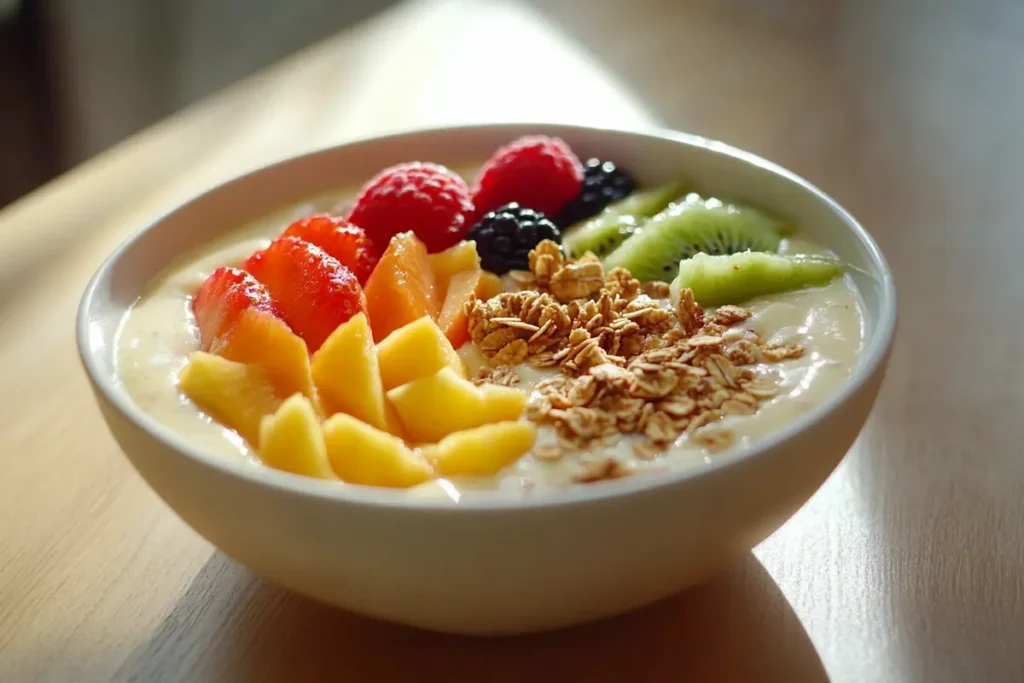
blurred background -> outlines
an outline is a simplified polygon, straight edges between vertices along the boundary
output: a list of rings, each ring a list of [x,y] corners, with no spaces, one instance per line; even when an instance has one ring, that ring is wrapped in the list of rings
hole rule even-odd
[[[65,170],[176,111],[304,47],[393,4],[395,0],[105,0],[0,0],[0,207],[8,203]]]
[[[389,0],[0,0],[0,207],[89,158],[192,103],[401,2]],[[669,125],[743,144],[744,131],[757,129],[754,107],[727,125],[716,111],[685,95],[709,87],[707,62],[714,60],[715,86],[725,100],[738,95],[772,111],[811,108],[818,125],[839,130],[847,125],[849,112],[820,65],[835,61],[845,40],[835,32],[843,14],[886,14],[882,23],[903,32],[915,15],[889,8],[911,9],[913,0],[634,0],[507,0],[527,8],[573,39],[643,100],[643,105]],[[846,22],[845,34],[858,33],[858,26],[879,22]],[[514,63],[516,45],[496,46]],[[800,152],[788,144],[788,163],[799,162]],[[929,7],[954,4],[955,0],[934,0]],[[677,82],[671,92],[664,89],[666,76]],[[666,49],[676,52],[673,60],[662,63]],[[872,70],[870,54],[858,70]],[[756,62],[742,59],[752,51],[760,56]],[[793,84],[811,84],[793,93]],[[861,44],[876,37],[860,35]],[[779,150],[757,149],[766,155]]]

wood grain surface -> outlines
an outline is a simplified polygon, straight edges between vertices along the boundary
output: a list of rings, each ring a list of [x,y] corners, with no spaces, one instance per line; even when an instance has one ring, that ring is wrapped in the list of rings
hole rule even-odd
[[[1015,2],[748,0],[535,0],[531,5],[461,0],[424,0],[401,6],[309,50],[122,144],[0,213],[0,617],[0,681],[448,681],[578,680],[599,681],[1024,681],[1024,456],[1021,450],[1024,324],[1022,198],[1024,194],[1024,14]],[[901,325],[885,388],[873,417],[847,459],[805,508],[740,564],[711,583],[636,614],[555,634],[508,640],[477,640],[437,636],[368,621],[311,603],[263,582],[212,549],[167,510],[133,472],[101,424],[73,348],[73,315],[85,281],[111,247],[156,215],[211,184],[268,161],[359,136],[425,124],[526,118],[631,125],[654,122],[726,140],[778,161],[813,180],[853,211],[875,235],[893,265],[901,298]],[[530,93],[496,100],[482,95],[481,82]]]

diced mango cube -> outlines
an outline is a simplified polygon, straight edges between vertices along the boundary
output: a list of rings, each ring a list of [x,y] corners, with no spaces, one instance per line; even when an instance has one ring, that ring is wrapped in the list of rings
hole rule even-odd
[[[433,374],[444,367],[451,367],[458,376],[465,377],[465,369],[460,358],[451,344],[437,325],[431,318],[424,316],[394,331],[377,345],[377,355],[384,389],[388,390],[410,382],[420,377]]]
[[[482,391],[449,367],[445,367],[431,375],[420,378],[389,391],[386,395],[397,411],[405,433],[411,441],[418,443],[434,443],[451,433],[484,424],[484,400]]]
[[[450,280],[454,274],[465,270],[480,270],[480,260],[475,241],[469,240],[459,242],[459,243],[441,252],[429,255],[429,263],[434,275],[439,297],[443,301],[448,290]]]
[[[279,409],[273,415],[265,416],[261,423],[259,452],[261,460],[267,465],[273,468],[301,475],[325,479],[337,479],[328,461],[324,437],[318,415],[308,398],[300,394],[296,394],[283,402]]]
[[[338,412],[351,415],[379,429],[387,429],[386,403],[376,351],[370,326],[364,313],[360,312],[335,330],[312,357],[312,373],[326,417]]]
[[[210,353],[198,351],[192,354],[179,376],[180,388],[198,407],[224,426],[236,431],[253,446],[259,446],[261,420],[266,415],[273,414],[282,402],[265,367],[232,361]]]
[[[419,452],[431,464],[438,475],[443,477],[466,476],[492,476],[517,460],[532,448],[536,437],[536,428],[534,424],[526,421],[509,421],[485,425],[451,434],[436,444],[422,447]]]
[[[517,420],[522,416],[526,406],[528,395],[525,391],[511,387],[489,384],[481,387],[484,403],[481,424]]]
[[[210,351],[232,361],[261,366],[266,369],[279,395],[282,399],[297,393],[313,398],[313,383],[311,375],[309,354],[305,342],[290,329],[286,323],[268,312],[254,309],[247,309],[241,313],[228,332],[214,342]]]
[[[504,291],[504,287],[499,276],[491,272],[483,271],[477,285],[476,292],[476,298],[486,300],[498,295]]]
[[[420,484],[435,477],[431,467],[418,454],[407,447],[402,440],[340,412],[328,419],[323,426],[328,458],[335,473],[344,481],[355,484],[374,486],[405,488]]]

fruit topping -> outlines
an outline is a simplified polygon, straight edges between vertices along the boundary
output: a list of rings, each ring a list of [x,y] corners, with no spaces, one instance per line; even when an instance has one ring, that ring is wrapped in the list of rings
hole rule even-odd
[[[267,465],[275,469],[316,478],[334,480],[338,478],[332,469],[327,454],[325,440],[319,417],[308,399],[300,395],[294,395],[286,400],[274,414],[265,416],[261,422],[259,451],[261,460]]]
[[[486,271],[482,271],[480,277],[477,287],[476,294],[476,298],[485,300],[497,295],[504,291],[504,287],[500,277],[493,273]]]
[[[563,208],[558,218],[559,225],[566,226],[594,216],[611,204],[621,200],[632,193],[636,188],[636,182],[631,175],[617,166],[614,162],[591,158],[584,165],[584,175],[582,188],[576,198]]]
[[[284,320],[306,343],[311,352],[315,352],[334,330],[357,313],[367,309],[367,300],[354,274],[336,259],[317,246],[294,237],[280,237],[272,242],[267,248],[252,255],[243,267],[265,285],[282,312]]]
[[[458,349],[469,340],[468,323],[466,313],[466,304],[475,299],[480,288],[480,283],[484,272],[479,269],[463,271],[455,274],[451,279],[437,323],[454,348]]]
[[[359,313],[334,331],[312,358],[312,375],[317,387],[325,415],[329,416],[339,412],[348,414],[379,429],[388,429],[386,402],[377,356],[369,324],[364,313]]]
[[[563,229],[563,242],[567,255],[571,257],[578,257],[589,251],[602,258],[608,255],[624,241],[641,225],[650,217],[665,209],[674,200],[681,199],[686,191],[681,183],[671,183],[647,190],[636,192],[626,198],[612,204],[593,218],[570,226]]]
[[[300,338],[280,319],[265,311],[250,309],[243,311],[229,331],[217,339],[211,346],[209,351],[232,361],[262,366],[267,372],[278,394],[284,398],[298,392],[310,398],[314,396],[309,354],[305,342]]]
[[[729,255],[711,255],[699,253],[680,262],[678,274],[671,287],[673,301],[678,301],[681,291],[689,289],[697,303],[703,306],[716,306],[739,303],[757,296],[827,284],[842,272],[841,264],[834,260],[811,256],[793,256],[755,252],[745,252]]]
[[[382,340],[395,330],[424,316],[436,318],[440,312],[442,301],[438,292],[425,245],[411,232],[404,232],[394,236],[367,283],[365,289],[370,321],[376,342]]]
[[[348,216],[350,221],[363,229],[374,243],[383,249],[395,234],[411,230],[420,238],[430,252],[440,252],[454,245],[464,237],[470,226],[469,220],[473,210],[469,187],[459,175],[439,164],[420,162],[397,164],[382,171],[365,185],[355,202]]]
[[[561,233],[558,227],[543,214],[536,210],[512,202],[484,215],[470,231],[469,237],[476,242],[483,269],[500,275],[511,270],[526,270],[528,266],[528,254],[542,240],[550,240],[556,243],[561,243]]]
[[[464,271],[480,269],[480,261],[475,242],[470,240],[460,242],[444,251],[429,256],[430,267],[434,275],[439,300],[443,301],[447,293],[450,279],[457,273]]]
[[[328,457],[335,473],[345,482],[371,486],[404,488],[414,486],[434,478],[434,474],[430,467],[418,454],[407,447],[401,439],[375,428],[348,415],[338,413],[329,419],[322,425]]]
[[[458,476],[487,476],[495,474],[520,458],[532,448],[536,438],[536,428],[533,423],[522,421],[507,421],[490,424],[451,434],[435,445],[423,447],[420,453],[434,468],[438,475],[445,477]]]
[[[476,217],[481,216],[511,202],[515,202],[554,217],[580,193],[583,183],[583,169],[579,159],[562,139],[538,135],[522,137],[499,149],[483,166],[476,182],[473,195]]]
[[[779,233],[782,227],[780,222],[753,208],[723,203],[716,199],[704,199],[696,194],[689,194],[684,201],[673,204],[652,218],[604,260],[606,268],[623,267],[641,281],[670,281],[676,276],[680,261],[701,252],[715,255],[754,251],[775,252],[781,241]]]
[[[197,351],[191,354],[187,363],[179,374],[179,385],[182,391],[203,411],[218,422],[236,431],[252,446],[258,446],[260,437],[260,422],[264,416],[274,413],[283,401],[277,393],[266,370],[262,367],[235,362],[206,352]]]
[[[466,377],[462,360],[435,322],[428,317],[423,317],[395,331],[377,345],[377,353],[384,389],[388,390],[410,382],[421,377],[431,375],[445,367],[451,367],[459,377]]]
[[[527,392],[510,387],[485,383],[480,389],[483,396],[483,410],[482,423],[489,423],[516,420],[520,418],[525,410],[528,396]]]
[[[212,273],[199,288],[193,300],[192,307],[200,334],[201,346],[202,350],[209,350],[215,340],[227,332],[243,311],[250,309],[267,312],[277,316],[277,310],[266,287],[250,274],[241,269],[229,267],[221,267]]]
[[[376,265],[378,253],[370,239],[362,229],[351,224],[343,218],[323,214],[319,214],[296,220],[288,226],[281,235],[285,237],[295,237],[314,244],[322,249],[352,271],[360,284],[364,284]]]
[[[396,410],[405,432],[414,443],[436,443],[449,434],[484,424],[484,400],[481,390],[449,367],[445,367],[434,374],[422,377],[388,391],[387,396]]]

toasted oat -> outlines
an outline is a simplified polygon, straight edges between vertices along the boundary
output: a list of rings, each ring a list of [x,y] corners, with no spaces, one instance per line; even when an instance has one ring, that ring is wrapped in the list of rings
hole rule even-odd
[[[514,367],[510,365],[500,365],[496,367],[485,367],[480,370],[477,376],[473,381],[476,385],[487,384],[495,384],[504,386],[513,387],[520,383],[520,378]]]
[[[544,240],[531,251],[528,257],[529,268],[537,284],[545,288],[555,273],[560,269],[564,261],[561,249],[557,244],[549,240]]]
[[[631,475],[632,471],[613,458],[607,458],[590,463],[573,479],[577,483],[592,483],[620,478]]]
[[[726,305],[718,307],[711,317],[711,322],[717,324],[725,326],[730,326],[748,319],[753,314],[749,310],[733,305]]]
[[[692,439],[699,443],[713,453],[721,452],[730,448],[735,444],[736,438],[734,433],[729,430],[716,428],[714,429],[706,428],[698,431],[691,435]]]
[[[652,281],[643,284],[641,289],[644,294],[653,299],[667,299],[670,295],[670,286],[667,282]]]
[[[573,263],[568,263],[551,274],[549,284],[551,291],[559,301],[567,303],[579,299],[586,298],[601,291],[605,286],[604,268],[596,257],[591,260],[585,257]]]
[[[732,326],[751,318],[751,311],[737,306],[721,306],[707,317],[689,290],[681,291],[674,311],[660,301],[667,293],[665,282],[642,285],[625,270],[616,268],[605,274],[599,260],[590,253],[575,261],[566,261],[555,243],[543,242],[529,255],[530,273],[514,274],[516,282],[532,288],[500,294],[486,301],[473,301],[466,307],[471,338],[492,365],[476,381],[511,385],[519,381],[512,366],[524,362],[540,367],[556,367],[562,372],[538,384],[527,406],[527,419],[555,427],[559,445],[541,449],[538,458],[556,458],[566,451],[587,449],[613,442],[625,433],[642,437],[634,451],[652,458],[685,434],[715,453],[733,443],[726,430],[710,431],[707,426],[725,417],[755,414],[761,402],[776,395],[779,387],[767,376],[759,376],[748,366],[800,357],[802,346],[768,344],[753,330]]]
[[[562,457],[563,453],[562,449],[556,444],[544,444],[536,447],[533,451],[534,454],[538,459],[546,461],[554,461],[559,459]]]

